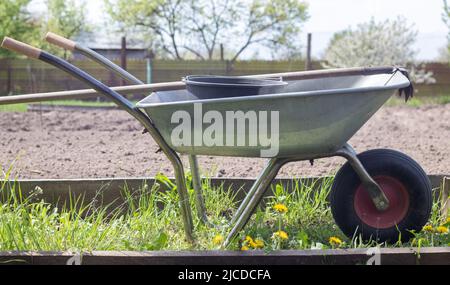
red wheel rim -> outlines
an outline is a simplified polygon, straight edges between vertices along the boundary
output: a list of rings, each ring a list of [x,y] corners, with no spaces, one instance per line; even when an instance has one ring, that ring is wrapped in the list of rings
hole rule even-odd
[[[374,228],[383,229],[392,227],[400,223],[407,214],[409,207],[409,195],[403,184],[396,179],[389,176],[381,175],[372,177],[380,186],[389,201],[389,206],[387,210],[383,211],[377,210],[369,195],[361,184],[356,191],[354,201],[354,208],[357,215],[365,224]]]

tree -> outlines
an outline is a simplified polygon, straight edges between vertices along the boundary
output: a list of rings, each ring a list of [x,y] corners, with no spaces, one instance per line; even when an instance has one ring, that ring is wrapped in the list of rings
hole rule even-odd
[[[0,38],[2,39],[6,36],[12,37],[19,40],[31,43],[35,43],[38,39],[39,33],[39,25],[37,21],[33,19],[27,9],[30,0],[2,0],[0,3]],[[4,49],[0,49],[0,57],[13,58],[18,56],[18,54]]]
[[[152,0],[148,1],[136,0],[105,0],[108,12],[113,20],[126,30],[139,31],[144,36],[152,40],[152,48],[158,50],[160,55],[177,59],[193,57],[200,59],[212,59],[218,57],[218,47],[223,44],[232,62],[236,61],[248,47],[258,44],[278,49],[278,51],[292,54],[299,50],[298,38],[302,23],[307,20],[307,4],[298,0],[179,0]]]
[[[442,16],[442,18],[444,22],[447,26],[449,30],[448,31],[447,38],[448,44],[447,42],[448,55],[450,55],[450,7],[447,2],[446,0],[443,0],[444,4],[444,10]]]
[[[412,48],[416,40],[417,32],[413,25],[409,25],[405,18],[400,17],[393,20],[386,20],[381,22],[377,22],[373,19],[366,23],[358,24],[355,29],[350,28],[334,35],[324,53],[324,66],[328,68],[352,67],[394,65],[403,66],[407,66],[410,70],[413,80],[418,83],[434,83],[433,72],[427,72],[421,67],[419,67],[414,64],[417,51]]]
[[[50,31],[67,38],[75,38],[83,32],[89,31],[89,27],[86,22],[85,3],[84,1],[65,0],[46,0],[47,10],[46,19],[42,24],[44,33]],[[62,51],[61,49],[47,43],[44,43],[44,48],[49,51],[58,55],[62,55],[66,58],[67,56],[66,51]]]

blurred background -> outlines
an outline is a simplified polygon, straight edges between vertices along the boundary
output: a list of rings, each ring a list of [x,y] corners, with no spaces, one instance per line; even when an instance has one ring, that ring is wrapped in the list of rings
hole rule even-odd
[[[399,0],[395,1],[383,0],[271,0],[94,0],[1,0],[0,5],[0,37],[9,36],[42,47],[75,63],[109,85],[114,86],[125,84],[122,80],[76,53],[72,54],[46,44],[42,39],[46,32],[50,31],[75,40],[93,49],[120,64],[145,82],[175,81],[188,74],[225,74],[232,75],[266,73],[295,70],[358,66],[395,65],[407,66],[411,71],[420,96],[445,96],[450,93],[449,41],[450,37],[450,10],[445,0]],[[85,88],[83,84],[43,63],[26,59],[4,50],[0,50],[0,95],[41,92]]]

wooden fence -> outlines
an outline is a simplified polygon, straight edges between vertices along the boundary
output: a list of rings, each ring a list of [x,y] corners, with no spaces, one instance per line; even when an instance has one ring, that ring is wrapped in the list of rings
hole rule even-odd
[[[46,92],[79,89],[86,88],[86,85],[61,71],[45,63],[34,60],[22,59],[0,59],[0,95]],[[304,70],[305,66],[305,61],[241,61],[231,64],[226,61],[192,61],[154,60],[151,65],[152,83],[180,80],[184,76],[191,74],[242,75]],[[434,63],[428,63],[425,68],[434,72],[437,83],[432,85],[417,85],[420,95],[435,95],[450,94],[450,68],[448,64]],[[78,60],[72,62],[103,82],[110,86],[117,86],[121,84],[121,79],[92,61]],[[145,82],[147,76],[147,68],[146,61],[128,61],[127,70]],[[321,62],[312,62],[312,69],[321,69]]]

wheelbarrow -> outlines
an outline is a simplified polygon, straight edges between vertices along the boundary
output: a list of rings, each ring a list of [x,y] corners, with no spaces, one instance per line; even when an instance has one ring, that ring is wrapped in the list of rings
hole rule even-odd
[[[85,72],[64,60],[39,49],[6,37],[1,46],[48,63],[79,79],[110,99],[141,123],[170,161],[174,169],[181,214],[187,239],[193,241],[193,223],[183,167],[179,154],[188,154],[194,182],[197,213],[201,221],[208,223],[200,185],[196,155],[267,157],[268,162],[243,200],[231,220],[231,229],[223,244],[224,248],[234,240],[247,223],[282,166],[290,162],[340,156],[348,160],[337,173],[332,186],[330,201],[333,216],[340,229],[349,237],[361,235],[362,239],[392,242],[409,240],[415,232],[419,232],[429,219],[432,205],[431,184],[426,174],[417,162],[401,152],[387,149],[376,149],[357,154],[347,142],[383,104],[397,91],[407,98],[413,95],[413,88],[406,71],[396,67],[378,67],[270,74],[245,77],[255,79],[272,80],[279,77],[284,82],[268,93],[256,91],[239,93],[241,78],[227,78],[227,84],[207,77],[206,92],[197,85],[194,89],[186,90],[184,86],[190,84],[189,79],[154,93],[134,105],[115,91]],[[69,49],[76,49],[135,84],[143,84],[140,80],[91,50],[64,38],[51,34],[46,37],[50,42]],[[229,123],[220,128],[219,120]],[[212,136],[211,129],[213,124],[217,125]],[[228,115],[234,115],[234,120],[228,120]],[[234,88],[233,92],[226,92],[229,87]]]

